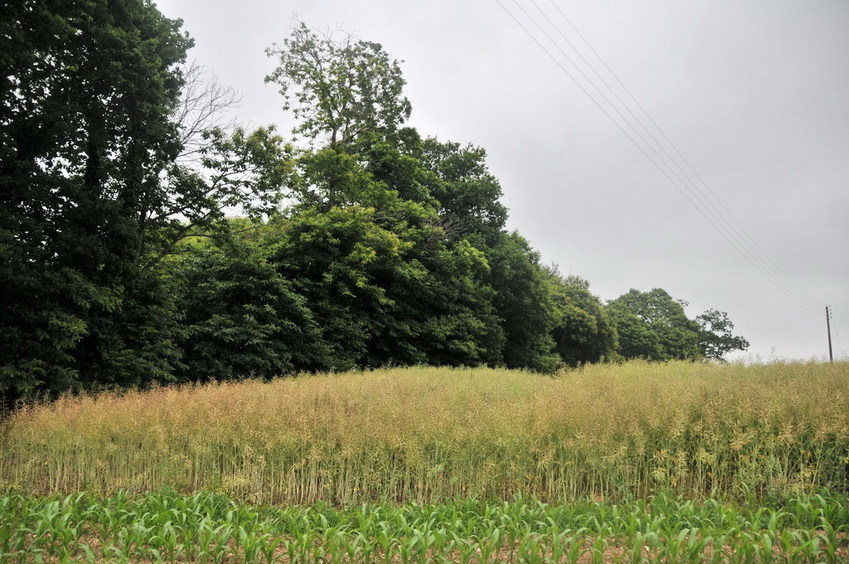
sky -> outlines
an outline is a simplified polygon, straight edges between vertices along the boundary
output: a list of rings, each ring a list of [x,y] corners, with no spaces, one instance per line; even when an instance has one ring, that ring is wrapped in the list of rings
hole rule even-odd
[[[232,116],[248,126],[274,124],[285,134],[294,126],[275,87],[262,80],[276,65],[264,50],[288,36],[296,17],[316,31],[353,33],[357,38],[378,43],[400,62],[413,112],[409,123],[423,135],[486,148],[489,169],[500,181],[510,216],[508,227],[523,234],[546,262],[590,281],[591,291],[606,302],[634,288],[644,291],[660,288],[685,301],[691,318],[711,307],[725,312],[752,347],[730,358],[748,361],[828,359],[825,305],[831,305],[831,332],[835,358],[849,360],[849,4],[839,0],[459,0],[157,0],[156,5],[169,18],[181,18],[196,44],[189,56],[243,96]]]

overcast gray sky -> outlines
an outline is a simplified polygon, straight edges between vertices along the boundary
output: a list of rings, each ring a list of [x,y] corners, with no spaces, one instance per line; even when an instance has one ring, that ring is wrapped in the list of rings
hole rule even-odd
[[[157,5],[168,17],[180,18],[197,43],[191,56],[244,95],[235,117],[252,126],[274,123],[286,134],[293,126],[274,87],[262,79],[275,66],[263,49],[287,36],[295,14],[314,30],[342,29],[379,44],[402,63],[413,111],[410,123],[426,136],[478,145],[487,149],[489,167],[501,182],[512,228],[520,231],[548,262],[590,281],[592,291],[606,301],[633,289],[665,288],[675,298],[686,299],[691,317],[711,307],[726,311],[752,346],[743,359],[821,359],[827,356],[825,304],[832,305],[835,356],[849,359],[849,19],[849,2],[842,0],[272,0],[158,0]],[[639,130],[640,105],[663,132]],[[604,111],[563,71],[573,73]],[[612,107],[580,73],[596,81]],[[604,77],[617,93],[606,91],[594,71]],[[569,21],[604,60],[597,60]],[[606,63],[627,88],[626,92],[606,70]],[[593,65],[587,67],[563,36]],[[580,65],[577,72],[565,55]]]

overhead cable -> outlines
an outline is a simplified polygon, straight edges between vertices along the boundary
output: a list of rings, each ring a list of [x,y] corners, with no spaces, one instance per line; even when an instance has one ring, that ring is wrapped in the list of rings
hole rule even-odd
[[[563,12],[552,0],[552,4],[627,95],[632,104],[627,103],[553,20],[534,0],[528,0],[542,18],[565,42],[596,78],[589,76],[569,53],[518,0],[512,1],[523,15],[562,56],[572,66],[572,71],[512,12],[499,0],[494,0],[502,9],[617,127],[722,236],[756,268],[778,288],[804,309],[816,307],[811,300],[798,289],[745,230],[668,137]],[[648,127],[640,115],[645,116],[654,129]]]
[[[809,308],[819,307],[795,285],[790,278],[770,257],[718,197],[672,140],[665,133],[645,109],[613,70],[593,47],[554,0],[548,0],[551,4],[597,60],[627,95],[630,100],[646,118],[684,164],[687,170],[694,176],[707,193],[710,205],[716,209],[715,204],[719,208],[718,212],[725,217],[731,228],[755,253],[768,269],[777,274],[777,276],[790,291],[802,297]],[[614,89],[609,86],[604,79],[586,59],[577,47],[557,28],[561,35],[580,57],[618,98],[623,103]],[[540,12],[545,13],[532,1]]]

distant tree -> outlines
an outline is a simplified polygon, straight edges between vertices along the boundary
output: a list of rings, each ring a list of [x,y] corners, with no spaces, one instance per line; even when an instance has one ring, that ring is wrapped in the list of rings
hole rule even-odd
[[[491,267],[485,253],[462,238],[455,242],[440,242],[439,249],[435,254],[424,248],[420,259],[427,264],[431,274],[423,288],[415,290],[405,302],[415,306],[422,323],[423,350],[427,353],[427,362],[435,365],[468,366],[485,365],[498,366],[505,364],[502,355],[506,342],[506,330],[495,306],[496,291],[489,282]]]
[[[617,331],[619,347],[617,353],[620,358],[629,359],[664,360],[670,359],[664,351],[659,337],[644,320],[625,307],[610,304],[607,309],[609,315],[615,326]]]
[[[700,330],[699,325],[687,317],[684,308],[686,302],[674,299],[664,290],[656,288],[648,292],[641,292],[633,289],[608,304],[608,308],[617,326],[620,343],[620,354],[626,358],[642,357],[653,360],[689,359],[697,359],[703,356],[699,348]]]
[[[495,293],[494,302],[497,314],[502,318],[506,338],[503,351],[504,364],[509,368],[527,368],[542,372],[554,372],[560,365],[559,355],[555,351],[555,344],[551,335],[556,320],[554,308],[544,272],[539,263],[539,256],[522,236],[515,232],[510,234],[504,233],[496,244],[486,252],[491,268],[491,284]]]
[[[590,293],[588,281],[576,276],[562,277],[555,267],[547,269],[549,285],[555,310],[555,322],[552,335],[554,339],[557,352],[567,365],[574,366],[584,363],[594,363],[615,358],[619,345],[618,335],[614,324],[599,298]]]
[[[488,283],[489,267],[484,254],[464,241],[453,244],[446,241],[430,218],[433,212],[405,200],[396,199],[380,208],[353,205],[324,211],[303,209],[289,218],[278,220],[269,225],[266,241],[269,262],[305,299],[314,319],[320,322],[321,339],[328,347],[327,363],[315,369],[342,370],[351,368],[430,363],[449,365],[499,364],[503,337],[501,323],[493,305],[493,291]]]
[[[723,360],[726,354],[737,350],[744,351],[749,348],[749,342],[741,336],[733,335],[734,325],[726,313],[715,309],[709,309],[695,318],[700,328],[699,335],[699,346],[704,357],[717,360]]]
[[[353,205],[321,212],[304,210],[289,219],[279,222],[269,252],[269,260],[284,278],[292,281],[295,291],[306,298],[315,319],[320,322],[323,341],[329,346],[328,364],[317,368],[328,370],[343,370],[371,365],[370,356],[374,354],[374,338],[394,327],[398,331],[412,320],[407,317],[395,317],[396,302],[389,294],[402,277],[424,276],[420,265],[408,264],[404,258],[412,243],[377,223],[375,209]],[[394,351],[396,364],[406,364],[425,360],[412,347],[402,346],[396,341],[394,346],[385,345]]]
[[[506,211],[498,201],[501,188],[484,166],[484,150],[422,139],[414,129],[402,126],[411,110],[402,92],[404,83],[398,65],[378,44],[316,35],[300,22],[283,45],[270,51],[281,62],[267,80],[280,84],[286,107],[299,119],[294,132],[310,141],[296,162],[297,179],[292,183],[295,202],[279,229],[270,259],[307,299],[316,319],[326,320],[325,338],[334,354],[333,369],[390,364],[431,363],[455,365],[504,364],[507,325],[496,301],[501,292],[494,287],[500,263],[511,254],[493,251],[501,243]],[[530,252],[511,256],[533,271]]]

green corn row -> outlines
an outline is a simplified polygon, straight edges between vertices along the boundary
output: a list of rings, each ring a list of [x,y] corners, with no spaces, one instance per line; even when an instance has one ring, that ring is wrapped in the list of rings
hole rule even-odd
[[[551,505],[534,500],[516,499],[509,502],[459,501],[445,504],[365,505],[340,509],[326,506],[256,507],[239,505],[219,494],[201,492],[188,496],[170,492],[133,497],[122,493],[102,500],[84,494],[43,498],[13,494],[0,497],[0,562],[344,562],[747,562],[845,562],[849,557],[849,498],[816,495],[756,509],[712,501],[697,502],[664,496],[619,506],[603,502]]]

